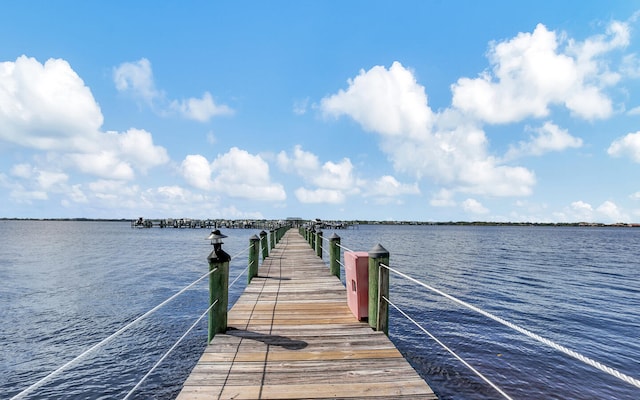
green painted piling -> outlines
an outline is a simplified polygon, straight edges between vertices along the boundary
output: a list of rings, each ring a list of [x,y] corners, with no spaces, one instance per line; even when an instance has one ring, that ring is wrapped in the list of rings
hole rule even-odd
[[[260,239],[257,235],[253,235],[250,239],[250,246],[248,258],[248,267],[247,284],[249,284],[253,277],[257,276],[258,272],[259,264],[259,247]]]
[[[389,298],[389,270],[380,266],[380,264],[389,265],[389,253],[385,248],[378,244],[368,252],[368,280],[369,288],[368,311],[368,321],[370,326],[377,331],[382,331],[388,335],[388,303],[381,297]]]
[[[339,263],[340,259],[340,250],[339,246],[340,242],[340,237],[334,232],[329,239],[329,247],[330,269],[330,273],[336,277],[340,278],[340,267]]]
[[[263,261],[268,257],[269,253],[269,251],[267,239],[267,234],[264,230],[260,232],[261,245]]]
[[[316,234],[315,229],[312,229],[310,232],[310,245],[312,249],[315,249],[316,243]]]
[[[231,258],[227,253],[223,251],[221,245],[214,245],[214,249],[208,257],[210,275],[209,276],[209,304],[210,306],[217,301],[217,304],[213,306],[209,313],[208,326],[208,341],[210,343],[216,333],[226,332],[227,326],[228,291],[229,269],[229,263]]]
[[[315,248],[316,254],[318,257],[322,258],[323,254],[322,255],[323,244],[322,239],[323,233],[319,229],[316,233],[316,239],[315,237],[316,244]]]
[[[273,230],[270,230],[270,249],[274,249],[275,247],[276,242],[275,241],[275,229],[271,229]]]

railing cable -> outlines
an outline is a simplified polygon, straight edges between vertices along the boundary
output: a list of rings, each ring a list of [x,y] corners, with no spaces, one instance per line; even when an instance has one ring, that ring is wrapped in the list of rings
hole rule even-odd
[[[228,286],[229,289],[237,282],[240,277],[244,275],[244,274],[249,268],[253,263],[253,260],[252,263],[247,266],[243,271],[239,273],[236,277]]]
[[[324,247],[322,247],[322,252],[328,256],[330,256],[330,252]]]
[[[346,251],[352,252],[354,251],[350,249],[341,245],[342,244],[337,243],[337,246],[342,249]]]
[[[382,297],[385,301],[426,334],[443,348],[474,373],[507,399],[514,400],[490,380],[472,366],[427,330],[387,298],[383,296]]]
[[[530,331],[481,309],[466,302],[421,282],[411,277],[384,264],[380,265],[397,274],[431,291],[485,316],[522,334],[529,337],[585,363],[628,383],[636,387],[640,388],[640,380],[620,372],[595,360],[594,360],[564,346],[558,344],[552,341]]]
[[[218,303],[219,299],[216,299],[207,309],[187,330],[174,344],[154,365],[141,379],[127,394],[122,400],[128,400],[132,394],[139,389],[142,384],[156,369],[168,356],[174,350],[205,316],[209,313],[214,306]]]
[[[240,251],[236,254],[231,257],[232,259],[237,258],[237,257],[245,252],[247,252],[250,248],[251,250],[252,245],[249,245],[248,247]]]
[[[133,326],[155,312],[174,299],[217,270],[217,267],[202,276],[195,281],[179,291],[153,308],[118,330],[109,336],[66,363],[11,398],[11,400],[16,400],[22,398],[51,379],[56,376],[69,367],[73,365],[97,349],[103,346]]]

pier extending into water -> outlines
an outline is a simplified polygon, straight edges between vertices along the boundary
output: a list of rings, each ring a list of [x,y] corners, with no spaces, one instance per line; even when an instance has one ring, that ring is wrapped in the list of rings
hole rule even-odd
[[[289,229],[272,249],[243,293],[228,313],[226,330],[215,334],[185,384],[177,399],[331,399],[335,398],[356,399],[437,399],[436,395],[405,359],[383,332],[373,330],[367,322],[361,322],[351,313],[346,301],[346,290],[339,279],[333,275],[322,260],[297,231]]]

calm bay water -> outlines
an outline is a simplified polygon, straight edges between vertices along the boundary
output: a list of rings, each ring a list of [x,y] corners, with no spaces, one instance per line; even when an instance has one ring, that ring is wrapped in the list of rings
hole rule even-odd
[[[365,252],[379,242],[391,252],[391,266],[417,279],[636,378],[640,378],[640,229],[598,228],[404,226],[362,226],[357,229],[336,231],[345,247]],[[206,257],[212,248],[205,239],[209,231],[196,229],[131,229],[127,222],[0,221],[0,353],[0,397],[8,399],[200,277],[207,269]],[[441,297],[392,274],[390,299],[515,399],[640,399],[640,390]],[[69,398],[100,399],[122,398],[208,306],[207,283],[202,283],[35,391],[29,398]],[[390,320],[390,337],[442,399],[499,399],[499,395],[393,309]],[[206,340],[206,322],[202,322],[136,393],[138,398],[173,399],[203,350]],[[242,253],[231,262],[231,279],[245,269],[249,237],[258,231],[226,229],[225,249],[231,256]],[[231,290],[231,303],[243,291],[246,279],[242,277]]]

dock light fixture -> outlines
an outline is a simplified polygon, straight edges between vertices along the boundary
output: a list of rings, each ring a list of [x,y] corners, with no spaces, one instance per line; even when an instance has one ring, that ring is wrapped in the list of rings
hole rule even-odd
[[[228,236],[221,233],[220,230],[216,229],[215,231],[214,229],[206,239],[211,241],[211,245],[219,245],[223,244],[223,243],[222,239],[228,237]]]

